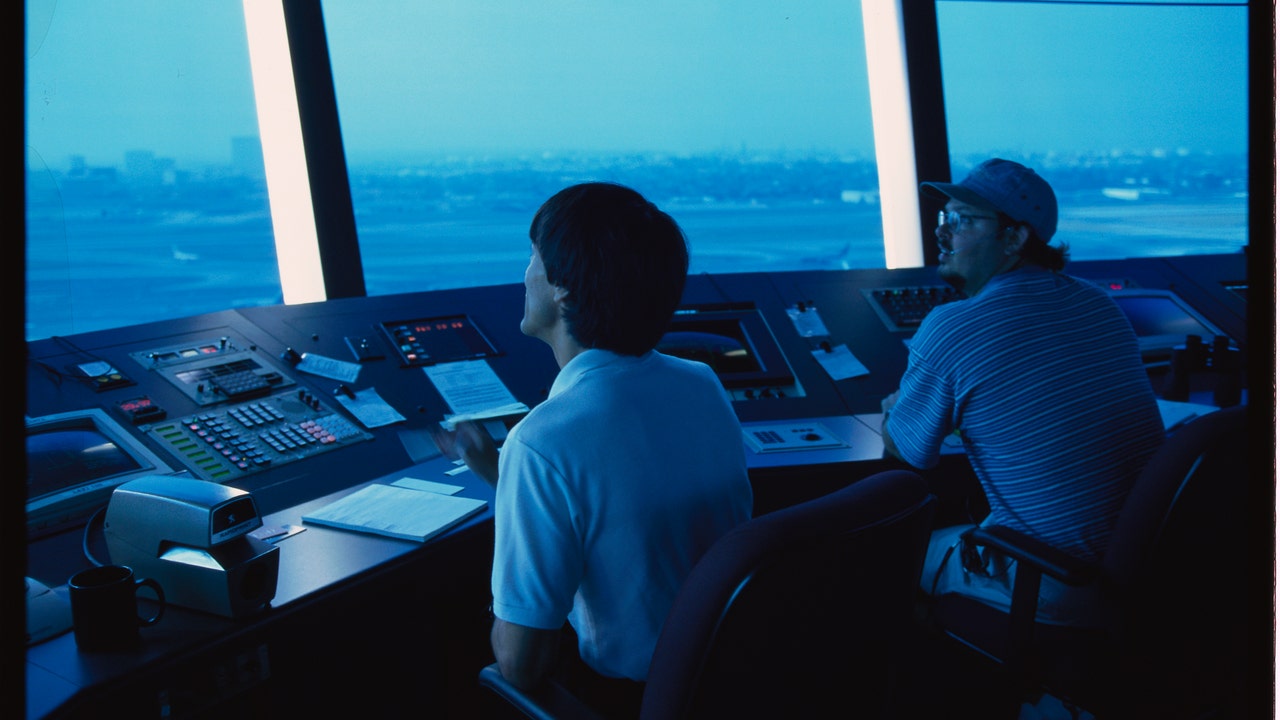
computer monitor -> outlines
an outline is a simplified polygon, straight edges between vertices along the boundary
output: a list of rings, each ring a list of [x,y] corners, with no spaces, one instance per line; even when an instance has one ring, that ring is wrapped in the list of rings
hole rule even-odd
[[[669,330],[659,342],[657,349],[665,354],[706,363],[713,369],[726,388],[751,388],[784,387],[794,385],[794,376],[764,319],[756,308],[750,305],[724,305],[680,308],[673,317]]]
[[[1122,289],[1110,293],[1131,323],[1138,338],[1140,349],[1145,359],[1170,357],[1174,348],[1185,344],[1188,335],[1199,335],[1206,344],[1211,344],[1216,336],[1225,334],[1172,291],[1155,289]]]
[[[28,536],[34,538],[54,533],[82,522],[107,503],[115,487],[132,479],[150,474],[173,474],[173,468],[134,437],[121,425],[100,409],[91,408],[26,419],[27,500],[26,511]]]

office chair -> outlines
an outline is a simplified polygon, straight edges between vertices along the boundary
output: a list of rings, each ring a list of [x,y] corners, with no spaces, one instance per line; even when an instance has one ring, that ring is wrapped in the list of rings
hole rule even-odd
[[[933,607],[933,618],[947,637],[997,662],[1002,679],[996,686],[1010,693],[1010,713],[1044,691],[1100,718],[1189,718],[1234,716],[1243,688],[1245,648],[1244,621],[1247,533],[1242,511],[1246,508],[1246,407],[1237,406],[1205,415],[1171,433],[1141,473],[1123,507],[1103,559],[1089,564],[1004,527],[975,528],[969,539],[976,545],[995,548],[1017,560],[1013,602],[1008,614],[956,593],[941,596]],[[1074,586],[1097,585],[1107,619],[1102,628],[1084,629],[1036,623],[1035,609],[1043,574]]]
[[[696,565],[674,602],[654,652],[640,710],[640,718],[731,717],[885,717],[899,658],[915,626],[912,613],[936,501],[919,475],[902,469],[875,474],[817,499],[755,517],[721,538]],[[527,694],[506,683],[494,663],[480,671],[480,682],[534,719],[594,717],[593,712],[553,681]]]

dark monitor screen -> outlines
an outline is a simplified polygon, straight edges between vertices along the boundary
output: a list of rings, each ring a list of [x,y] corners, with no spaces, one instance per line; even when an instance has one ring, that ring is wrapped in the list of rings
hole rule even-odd
[[[26,443],[28,472],[27,498],[37,497],[75,485],[138,470],[142,467],[132,456],[90,422],[82,426],[49,427],[28,434]]]
[[[673,318],[669,330],[659,342],[657,350],[665,354],[705,363],[711,367],[727,388],[770,386],[785,386],[794,383],[794,378],[781,350],[777,345],[763,318],[754,307],[734,306],[706,306],[680,309]]]
[[[1161,335],[1176,335],[1184,337],[1192,334],[1211,337],[1216,332],[1168,297],[1156,296],[1137,296],[1116,298],[1133,326],[1136,334],[1142,337]]]
[[[1130,322],[1139,340],[1139,345],[1144,354],[1156,354],[1171,353],[1173,348],[1184,344],[1188,335],[1197,335],[1210,344],[1215,336],[1224,334],[1208,320],[1198,313],[1172,291],[1158,290],[1119,290],[1111,294]]]
[[[115,487],[134,478],[153,473],[171,474],[173,469],[101,409],[87,409],[26,419],[27,510],[28,534],[50,532],[85,519],[99,506],[106,503]]]

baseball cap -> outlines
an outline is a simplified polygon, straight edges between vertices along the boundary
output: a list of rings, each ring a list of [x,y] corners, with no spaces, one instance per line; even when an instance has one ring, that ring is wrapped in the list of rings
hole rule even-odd
[[[994,157],[979,164],[959,183],[924,182],[920,185],[922,193],[937,198],[952,198],[968,204],[995,209],[1017,221],[1028,223],[1043,241],[1048,242],[1056,231],[1058,210],[1056,196],[1048,183],[1032,170],[1015,162]]]

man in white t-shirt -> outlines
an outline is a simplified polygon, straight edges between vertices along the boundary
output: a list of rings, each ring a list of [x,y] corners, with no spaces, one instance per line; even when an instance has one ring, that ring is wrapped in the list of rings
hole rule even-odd
[[[533,218],[522,333],[548,343],[561,369],[546,398],[512,429],[499,455],[484,430],[466,423],[440,441],[443,449],[496,486],[492,646],[502,674],[515,685],[531,689],[558,668],[561,631],[567,620],[578,638],[578,654],[598,687],[618,689],[627,702],[637,703],[656,641],[678,590],[695,563],[718,538],[751,516],[752,501],[739,422],[719,381],[707,365],[660,354],[655,349],[681,299],[689,263],[685,237],[672,218],[631,189],[608,183],[587,183],[566,188],[549,199]]]

